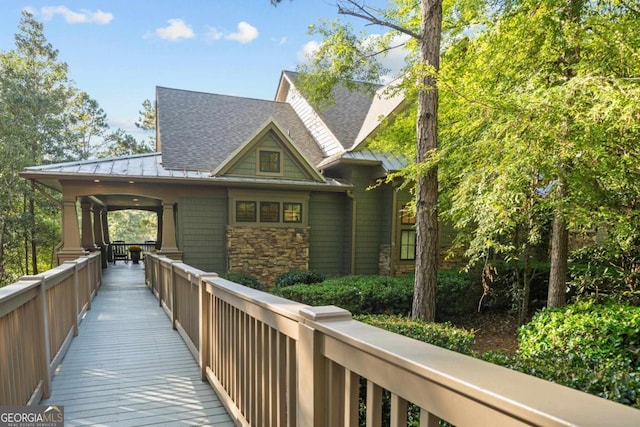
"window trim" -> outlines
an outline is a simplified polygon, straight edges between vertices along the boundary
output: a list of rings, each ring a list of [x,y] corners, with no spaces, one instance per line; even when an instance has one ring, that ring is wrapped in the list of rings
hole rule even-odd
[[[235,210],[234,219],[236,222],[245,223],[256,223],[258,218],[257,211],[257,202],[253,200],[235,200],[234,203],[234,212]],[[252,204],[253,206],[254,220],[248,219],[238,219],[239,215],[238,214],[238,209],[241,204]]]
[[[412,229],[406,228],[400,230],[400,234],[399,257],[400,261],[415,261],[416,257],[417,237],[416,231],[413,227]],[[404,236],[408,233],[413,233],[413,243],[405,243]],[[405,248],[408,252],[413,247],[412,255],[409,254],[405,255]]]
[[[258,148],[256,158],[256,174],[264,176],[283,176],[284,171],[283,152],[280,148]],[[278,154],[278,172],[270,171],[262,171],[262,153],[274,153]]]
[[[260,218],[259,223],[280,223],[280,207],[283,202],[277,201],[259,201],[260,209]],[[263,212],[263,206],[269,206],[267,205],[276,206],[275,218],[274,220],[266,219]]]
[[[279,191],[265,190],[265,191],[241,189],[228,189],[228,226],[238,225],[256,227],[308,227],[309,223],[309,210],[310,192],[306,191]],[[260,220],[260,202],[271,202],[279,204],[278,222],[264,222]],[[238,202],[251,202],[256,203],[256,221],[238,221],[236,206]],[[284,222],[284,203],[301,204],[300,212],[301,222]]]
[[[282,222],[286,224],[301,224],[303,221],[303,203],[299,202],[283,201],[282,204]],[[294,206],[294,205],[299,206],[300,211],[299,212],[299,220],[288,220],[286,219],[286,215],[287,209],[286,211],[285,205],[289,205]]]

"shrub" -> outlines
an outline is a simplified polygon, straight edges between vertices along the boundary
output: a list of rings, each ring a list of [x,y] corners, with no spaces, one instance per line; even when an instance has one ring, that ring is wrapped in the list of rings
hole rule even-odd
[[[276,278],[275,283],[275,287],[283,287],[292,286],[298,284],[310,284],[319,283],[324,280],[324,275],[308,270],[292,270],[288,272],[281,275]]]
[[[338,278],[330,279],[314,286],[300,285],[285,287],[277,287],[272,290],[273,293],[288,299],[315,306],[328,305],[334,305],[339,306],[355,314],[406,314],[410,311],[413,292],[413,279],[405,277],[369,276],[346,276]]]
[[[262,284],[254,277],[250,275],[243,273],[233,272],[229,272],[222,277],[228,280],[257,290],[265,291],[266,287]]]
[[[280,287],[272,290],[273,293],[282,297],[314,306],[323,305],[335,305],[350,311],[354,314],[395,314],[406,315],[411,312],[414,286],[414,276],[391,277],[387,276],[342,276],[344,277],[330,279],[314,286],[296,285],[284,288]],[[436,300],[438,318],[460,315],[475,312],[481,293],[481,286],[475,282],[470,274],[453,271],[438,272],[438,286]]]
[[[472,354],[474,342],[474,332],[455,327],[449,323],[436,323],[413,320],[406,317],[387,315],[361,315],[354,318],[364,323],[395,333],[428,343],[454,351],[468,355]]]
[[[436,306],[436,310],[438,318],[443,318],[454,317],[472,313],[477,311],[478,304],[482,295],[482,287],[479,280],[475,280],[471,274],[461,272],[454,270],[448,271],[439,271],[437,279]]]
[[[592,301],[585,301],[560,308],[543,310],[536,314],[531,322],[519,330],[519,351],[514,358],[493,354],[484,355],[483,359],[611,400],[640,408],[640,308],[626,305],[610,303],[604,304],[596,304]]]

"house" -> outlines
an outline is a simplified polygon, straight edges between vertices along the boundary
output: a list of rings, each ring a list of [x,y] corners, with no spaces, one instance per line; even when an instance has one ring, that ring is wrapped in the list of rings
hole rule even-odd
[[[76,257],[85,250],[108,245],[108,212],[120,209],[145,209],[157,212],[160,252],[206,271],[248,273],[270,284],[276,276],[292,269],[309,269],[329,275],[358,274],[400,274],[414,270],[415,232],[412,216],[403,214],[403,208],[412,196],[388,183],[369,189],[378,179],[403,167],[404,160],[390,153],[375,152],[366,147],[381,120],[403,107],[402,97],[383,97],[384,87],[378,87],[375,93],[336,88],[334,105],[322,110],[315,109],[296,87],[297,73],[285,71],[281,74],[274,101],[261,100],[159,87],[156,91],[157,145],[155,153],[48,165],[27,168],[21,175],[35,183],[57,189],[63,196],[63,246],[58,255],[59,262]],[[78,204],[82,211],[80,225],[76,211]]]

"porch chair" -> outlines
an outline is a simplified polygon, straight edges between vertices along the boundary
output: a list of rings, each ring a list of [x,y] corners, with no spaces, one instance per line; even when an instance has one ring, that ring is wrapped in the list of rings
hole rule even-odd
[[[113,261],[115,266],[117,259],[124,260],[127,264],[129,257],[126,245],[124,241],[112,241],[113,249]]]

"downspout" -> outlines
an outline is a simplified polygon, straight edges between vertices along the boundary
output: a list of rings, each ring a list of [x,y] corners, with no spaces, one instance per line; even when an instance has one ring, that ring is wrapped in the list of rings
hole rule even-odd
[[[351,224],[352,228],[351,233],[351,255],[350,270],[350,274],[355,274],[356,260],[356,209],[357,203],[355,199],[353,190],[349,190],[345,193],[352,201],[352,215]]]

